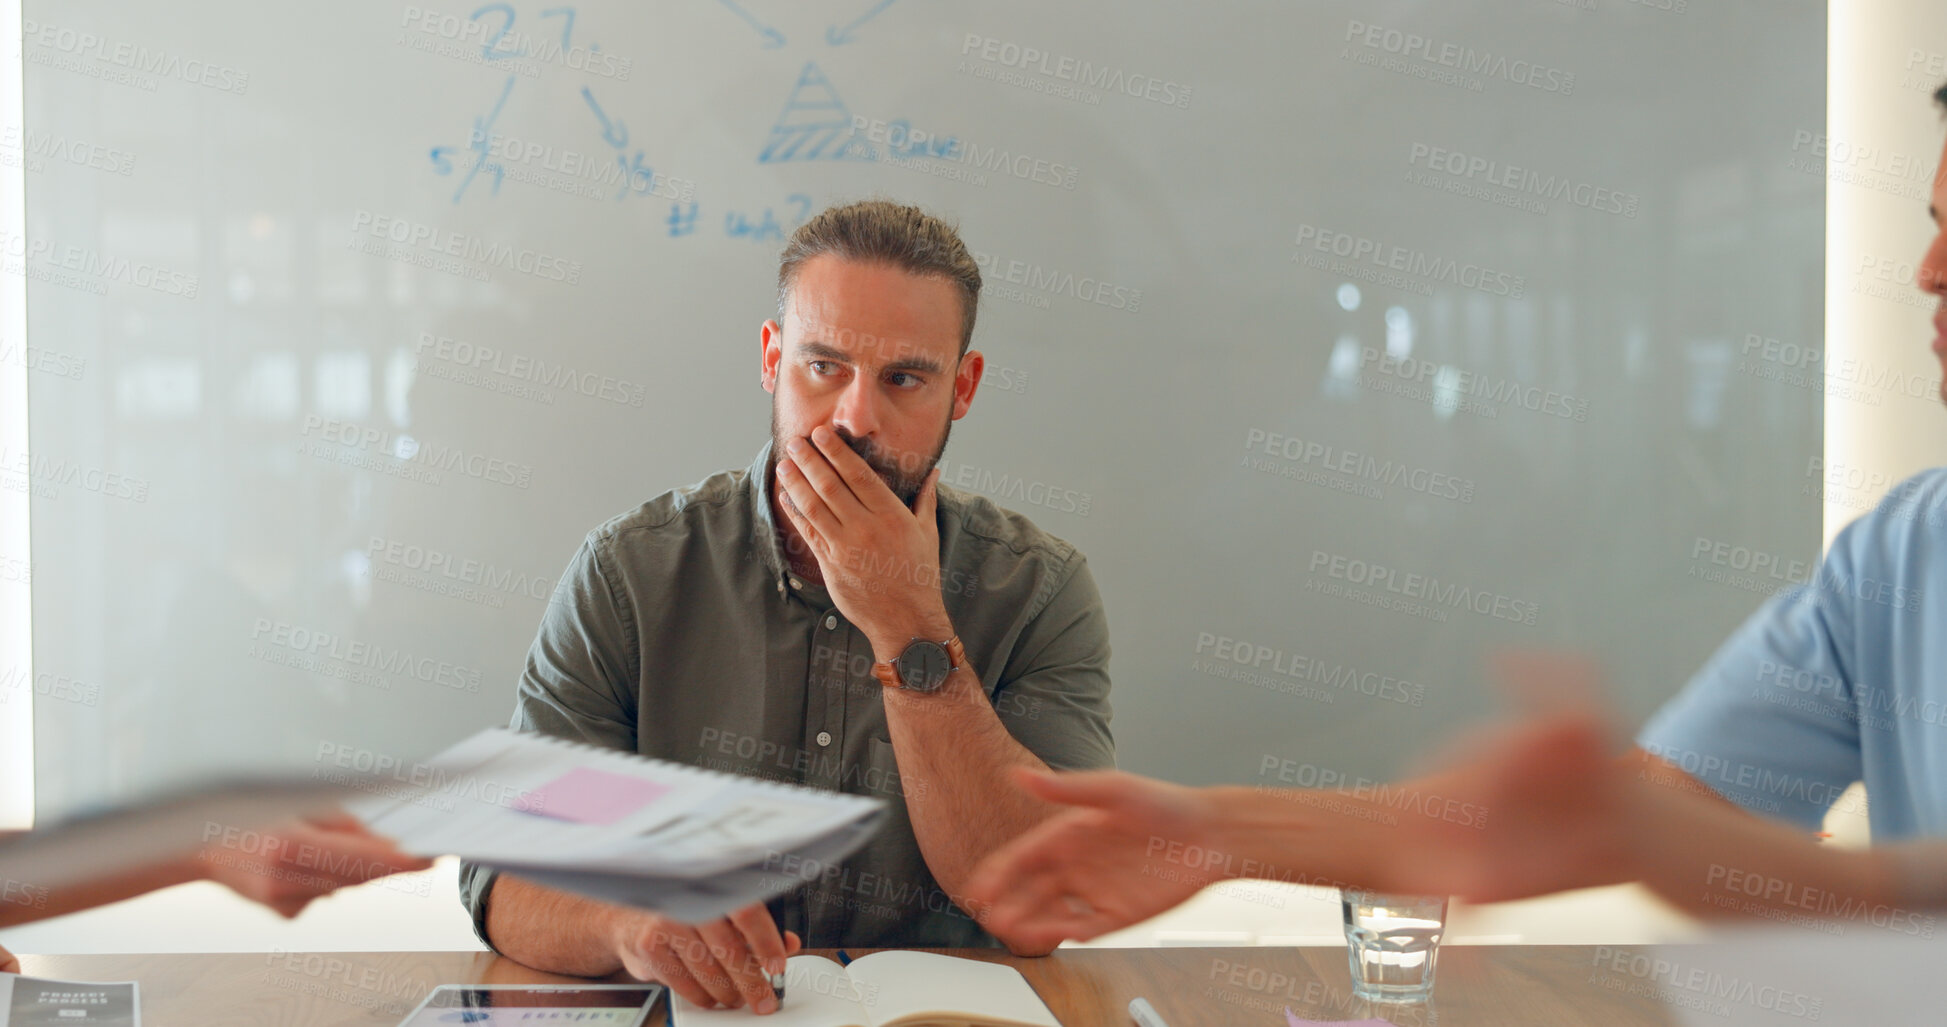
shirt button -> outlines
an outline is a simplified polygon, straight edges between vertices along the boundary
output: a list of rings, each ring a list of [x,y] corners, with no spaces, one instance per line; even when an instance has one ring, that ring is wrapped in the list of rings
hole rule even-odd
[[[824,622],[825,629],[832,630],[836,628],[838,622],[835,615],[828,615]]]
[[[829,746],[832,740],[831,734],[827,731],[820,731],[816,737],[817,744],[821,747]]]
[[[803,589],[803,584],[801,580],[794,577],[789,579],[791,588],[794,589]]]

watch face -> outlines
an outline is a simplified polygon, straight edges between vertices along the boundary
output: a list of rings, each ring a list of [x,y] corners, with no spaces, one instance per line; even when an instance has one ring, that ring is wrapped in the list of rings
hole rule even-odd
[[[911,643],[902,653],[895,664],[903,687],[914,691],[931,692],[940,688],[949,675],[951,668],[950,658],[945,648],[936,642],[922,640]]]

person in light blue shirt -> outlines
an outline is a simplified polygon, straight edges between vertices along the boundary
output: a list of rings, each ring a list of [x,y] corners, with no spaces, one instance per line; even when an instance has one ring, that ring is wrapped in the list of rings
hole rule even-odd
[[[1639,761],[1660,760],[1712,792],[1750,811],[1813,830],[1852,782],[1863,780],[1869,800],[1869,821],[1875,843],[1947,835],[1947,578],[1947,468],[1935,468],[1896,485],[1874,510],[1843,529],[1809,581],[1770,599],[1727,641],[1679,695],[1659,711],[1638,734]],[[1928,212],[1937,227],[1935,237],[1919,264],[1916,285],[1943,302],[1935,310],[1932,350],[1947,375],[1947,174],[1936,175]],[[1815,460],[1822,488],[1843,494],[1860,484],[1861,469]],[[1947,111],[1947,85],[1933,97]]]
[[[1853,781],[1864,781],[1875,842],[1947,835],[1947,626],[1940,615],[1947,598],[1947,469],[1936,468],[1902,482],[1871,512],[1844,528],[1809,581],[1771,599],[1732,636],[1678,696],[1662,708],[1637,736],[1640,748],[1748,810],[1813,829]],[[1844,485],[1827,476],[1827,487]]]

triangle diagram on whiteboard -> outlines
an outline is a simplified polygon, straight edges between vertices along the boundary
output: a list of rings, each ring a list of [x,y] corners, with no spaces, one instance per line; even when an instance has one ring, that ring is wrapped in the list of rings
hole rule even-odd
[[[823,72],[808,61],[770,133],[768,143],[758,157],[760,163],[827,160],[877,160],[875,150],[854,132],[849,111]]]

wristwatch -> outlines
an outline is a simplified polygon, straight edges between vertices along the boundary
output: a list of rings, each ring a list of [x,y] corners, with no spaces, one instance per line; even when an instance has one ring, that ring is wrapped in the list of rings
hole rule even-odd
[[[965,649],[956,634],[943,642],[914,638],[895,660],[873,663],[872,671],[884,686],[923,693],[937,692],[954,671],[966,663]]]

